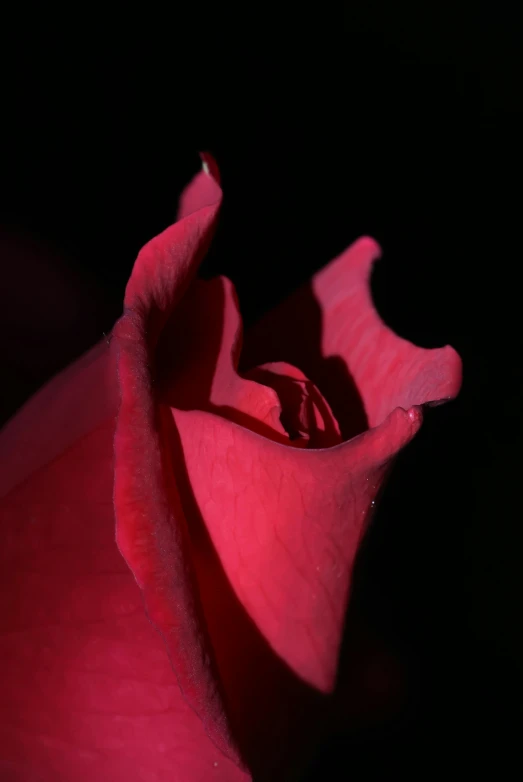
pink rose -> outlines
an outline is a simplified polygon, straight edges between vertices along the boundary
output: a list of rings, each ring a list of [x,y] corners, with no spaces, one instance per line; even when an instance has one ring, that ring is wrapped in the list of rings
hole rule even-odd
[[[211,238],[222,197],[214,162],[206,156],[203,169],[182,195],[178,221],[144,247],[137,259],[125,294],[124,311],[112,334],[42,389],[3,430],[1,439],[2,593],[1,663],[3,672],[0,778],[28,782],[204,782],[208,780],[291,779],[328,714],[355,554],[394,456],[422,426],[422,406],[454,398],[460,387],[461,363],[453,349],[423,350],[397,337],[380,320],[372,304],[368,276],[380,250],[371,239],[360,239],[246,336],[240,373],[241,322],[233,286],[227,279],[199,280],[194,277]],[[312,342],[321,316],[321,345]]]

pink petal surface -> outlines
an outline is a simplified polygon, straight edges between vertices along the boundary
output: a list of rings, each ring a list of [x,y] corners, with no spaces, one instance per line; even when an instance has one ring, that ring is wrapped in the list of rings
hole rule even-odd
[[[416,407],[407,412],[400,409],[393,412],[381,427],[336,448],[313,451],[292,448],[272,442],[217,416],[201,413],[173,410],[173,417],[180,437],[189,484],[220,561],[237,597],[269,645],[301,679],[321,691],[327,692],[333,689],[351,571],[360,539],[390,460],[413,436],[421,424],[421,414]],[[197,558],[200,553],[196,546],[193,556]],[[220,621],[215,612],[214,623]]]
[[[163,642],[146,617],[141,593],[115,545],[112,477],[114,420],[106,421],[81,438],[2,499],[2,561],[0,659],[4,674],[0,704],[0,779],[27,782],[91,782],[95,780],[134,780],[138,782],[182,780],[241,780],[247,778],[220,753],[207,737],[202,724],[182,697]]]

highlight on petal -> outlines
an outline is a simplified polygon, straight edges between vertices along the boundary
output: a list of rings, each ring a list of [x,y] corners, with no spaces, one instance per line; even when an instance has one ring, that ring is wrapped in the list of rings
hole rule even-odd
[[[206,206],[211,206],[220,200],[220,177],[218,168],[212,156],[207,153],[202,153],[201,157],[202,161],[202,171],[194,177],[184,190],[179,201],[177,217],[178,221]]]

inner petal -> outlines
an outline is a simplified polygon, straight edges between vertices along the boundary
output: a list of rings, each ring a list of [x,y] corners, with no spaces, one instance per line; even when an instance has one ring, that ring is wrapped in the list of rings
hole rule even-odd
[[[154,376],[160,400],[179,410],[198,410],[214,412],[278,442],[289,443],[289,437],[280,420],[282,408],[276,391],[267,385],[261,385],[236,373],[242,338],[242,324],[233,284],[223,276],[208,281],[195,280],[170,318],[160,338],[156,353]]]
[[[334,446],[342,441],[339,427],[330,407],[317,388],[299,369],[285,362],[272,362],[253,368],[244,376],[274,389],[278,395],[282,409],[281,421],[294,445],[301,445],[313,448],[324,448]]]
[[[196,280],[170,318],[159,342],[156,355],[155,382],[161,399],[175,409],[214,412],[270,439],[297,447],[326,448],[341,441],[339,428],[330,408],[314,384],[296,367],[282,362],[258,367],[242,376],[237,371],[242,341],[242,323],[234,287],[228,279],[221,277],[208,281]]]
[[[449,346],[432,350],[422,349],[399,337],[383,323],[373,304],[370,286],[371,268],[380,253],[378,245],[370,238],[361,238],[314,276],[310,282],[261,319],[247,334],[242,359],[246,368],[258,365],[268,359],[288,361],[299,366],[323,390],[340,425],[344,440],[382,423],[396,407],[405,409],[452,398],[458,393],[461,381],[461,362],[455,351]]]

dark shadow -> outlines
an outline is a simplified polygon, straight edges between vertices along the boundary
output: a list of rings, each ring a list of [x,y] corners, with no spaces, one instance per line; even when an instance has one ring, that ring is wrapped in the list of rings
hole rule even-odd
[[[321,308],[309,283],[302,288],[272,312],[267,320],[263,319],[246,333],[240,367],[246,370],[267,362],[284,361],[296,366],[313,382],[328,402],[339,425],[344,441],[368,429],[368,422],[362,398],[344,360],[339,356],[323,357],[321,348],[323,329]]]
[[[282,409],[280,420],[291,441],[300,441],[304,433],[302,430],[305,426],[308,437],[307,448],[321,448],[330,446],[338,443],[340,439],[332,416],[323,397],[317,388],[310,380],[300,381],[294,381],[289,377],[261,368],[255,368],[248,373],[248,378],[274,389],[278,395]],[[316,420],[315,409],[319,412],[322,424],[321,429]],[[300,410],[304,406],[306,411],[305,420],[300,420]]]
[[[282,425],[294,436],[293,412],[299,408],[298,389],[291,379],[282,378],[257,368],[260,364],[281,361],[292,364],[301,370],[327,400],[339,425],[344,441],[368,429],[368,425],[362,399],[342,357],[323,358],[321,354],[322,328],[322,311],[309,285],[291,298],[289,310],[281,314],[277,310],[266,329],[262,322],[260,331],[248,332],[245,336],[239,371],[248,376],[255,369],[254,379],[275,389],[280,399],[283,413]],[[193,301],[191,290],[178,306],[160,336],[156,353],[155,383],[162,400],[182,410],[200,409],[216,413],[271,439],[285,442],[267,425],[231,407],[214,405],[210,400],[212,384],[222,343],[225,296],[224,286],[214,279],[212,289],[203,287]],[[188,389],[180,390],[180,385],[169,380],[189,371],[195,380]],[[326,422],[330,420],[321,397],[311,389],[311,393]],[[326,432],[326,441],[336,435],[331,423]],[[210,282],[202,282],[200,286],[210,286]],[[195,318],[194,311],[203,313]]]
[[[106,293],[87,271],[74,268],[56,245],[44,242],[37,235],[0,224],[0,301],[0,363],[4,380],[0,401],[0,427],[34,393],[51,377],[100,340],[107,325],[108,301]]]

